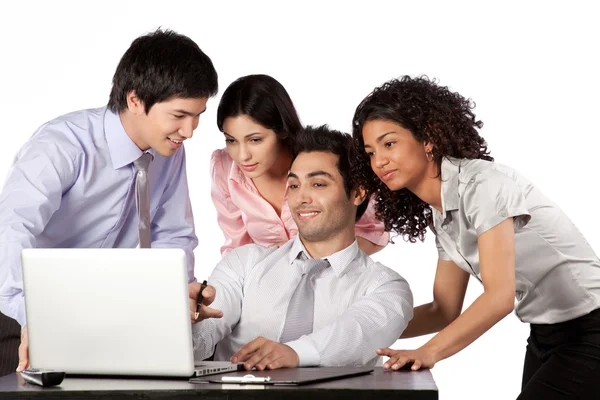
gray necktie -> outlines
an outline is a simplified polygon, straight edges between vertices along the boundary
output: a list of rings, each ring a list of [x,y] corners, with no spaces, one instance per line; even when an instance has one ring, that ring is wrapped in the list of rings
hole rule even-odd
[[[314,278],[323,270],[329,266],[329,261],[322,259],[310,259],[305,261],[304,272],[300,281],[289,303],[284,327],[281,339],[281,343],[289,342],[297,339],[304,335],[309,334],[313,332],[314,307]]]
[[[149,153],[144,153],[141,157],[134,161],[134,165],[137,171],[135,183],[136,205],[138,213],[139,228],[139,248],[151,248],[150,217],[150,201],[148,175],[148,168],[153,156]]]

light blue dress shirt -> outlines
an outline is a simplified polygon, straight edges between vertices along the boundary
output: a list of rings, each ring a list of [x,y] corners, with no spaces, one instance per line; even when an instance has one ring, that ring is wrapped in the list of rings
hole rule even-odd
[[[70,113],[41,126],[17,154],[0,196],[0,311],[18,321],[22,326],[26,324],[20,256],[22,248],[132,248],[138,245],[138,221],[135,203],[135,172],[133,161],[141,156],[142,152],[126,133],[118,115],[104,107]],[[194,281],[194,261],[193,250],[197,244],[188,190],[185,163],[185,153],[183,147],[171,157],[164,157],[150,149],[154,157],[149,172],[152,248],[180,248],[186,251],[189,280]]]

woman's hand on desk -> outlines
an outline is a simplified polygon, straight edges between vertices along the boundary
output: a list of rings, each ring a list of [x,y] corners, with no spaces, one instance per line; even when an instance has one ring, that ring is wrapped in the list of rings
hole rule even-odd
[[[208,318],[220,318],[224,315],[222,311],[207,307],[214,301],[216,294],[216,289],[208,284],[202,291],[202,306],[198,308],[198,300],[202,286],[200,282],[194,282],[189,284],[190,317],[193,324]]]
[[[28,352],[28,330],[26,325],[22,330],[21,337],[21,343],[18,349],[19,363],[16,371],[19,372],[29,367]]]
[[[425,346],[415,350],[395,350],[388,348],[377,350],[377,354],[383,356],[387,356],[390,358],[383,365],[383,369],[388,369],[397,370],[403,367],[408,368],[409,364],[411,370],[415,371],[421,368],[432,368],[438,360],[436,358],[432,351],[428,350]]]

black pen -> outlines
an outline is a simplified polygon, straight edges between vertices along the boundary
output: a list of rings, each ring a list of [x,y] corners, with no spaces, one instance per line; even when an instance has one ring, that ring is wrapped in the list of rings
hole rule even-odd
[[[202,295],[203,290],[207,287],[207,280],[204,280],[201,285],[201,288],[198,297],[197,304],[197,308],[195,314],[195,319],[198,319],[199,315],[203,300],[203,293]]]

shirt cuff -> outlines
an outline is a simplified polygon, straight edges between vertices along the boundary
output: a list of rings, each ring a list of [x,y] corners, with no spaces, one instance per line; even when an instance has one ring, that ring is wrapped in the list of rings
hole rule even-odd
[[[21,329],[26,326],[27,322],[26,315],[24,300],[24,299],[21,295],[21,298],[17,301],[17,305],[16,314],[14,319],[21,325]]]
[[[297,354],[299,358],[299,363],[298,367],[302,367],[317,366],[320,364],[320,355],[315,347],[307,336],[303,336],[295,341],[288,342],[284,344],[292,348]]]
[[[376,245],[384,247],[389,243],[390,237],[390,233],[386,231],[380,232],[381,231],[363,229],[359,228],[355,228],[355,236],[364,238],[365,239]]]
[[[446,250],[438,250],[438,259],[440,260],[449,261],[453,261],[451,257],[444,251]]]
[[[206,332],[206,327],[202,327],[204,320],[193,324],[191,329],[192,333],[192,339],[193,347],[195,351],[199,349],[200,345],[205,339],[203,336],[203,333]]]
[[[212,327],[207,327],[207,323],[211,320],[204,320],[199,322],[192,325],[192,341],[194,356],[194,360],[204,360],[212,355],[215,349],[211,345],[213,342],[210,333],[214,330],[210,328]]]
[[[497,214],[486,220],[477,227],[476,228],[476,232],[477,236],[479,236],[488,230],[494,227],[505,220],[511,217],[514,218],[515,228],[519,228],[525,226],[530,221],[531,217],[527,209],[518,209],[504,209]]]

